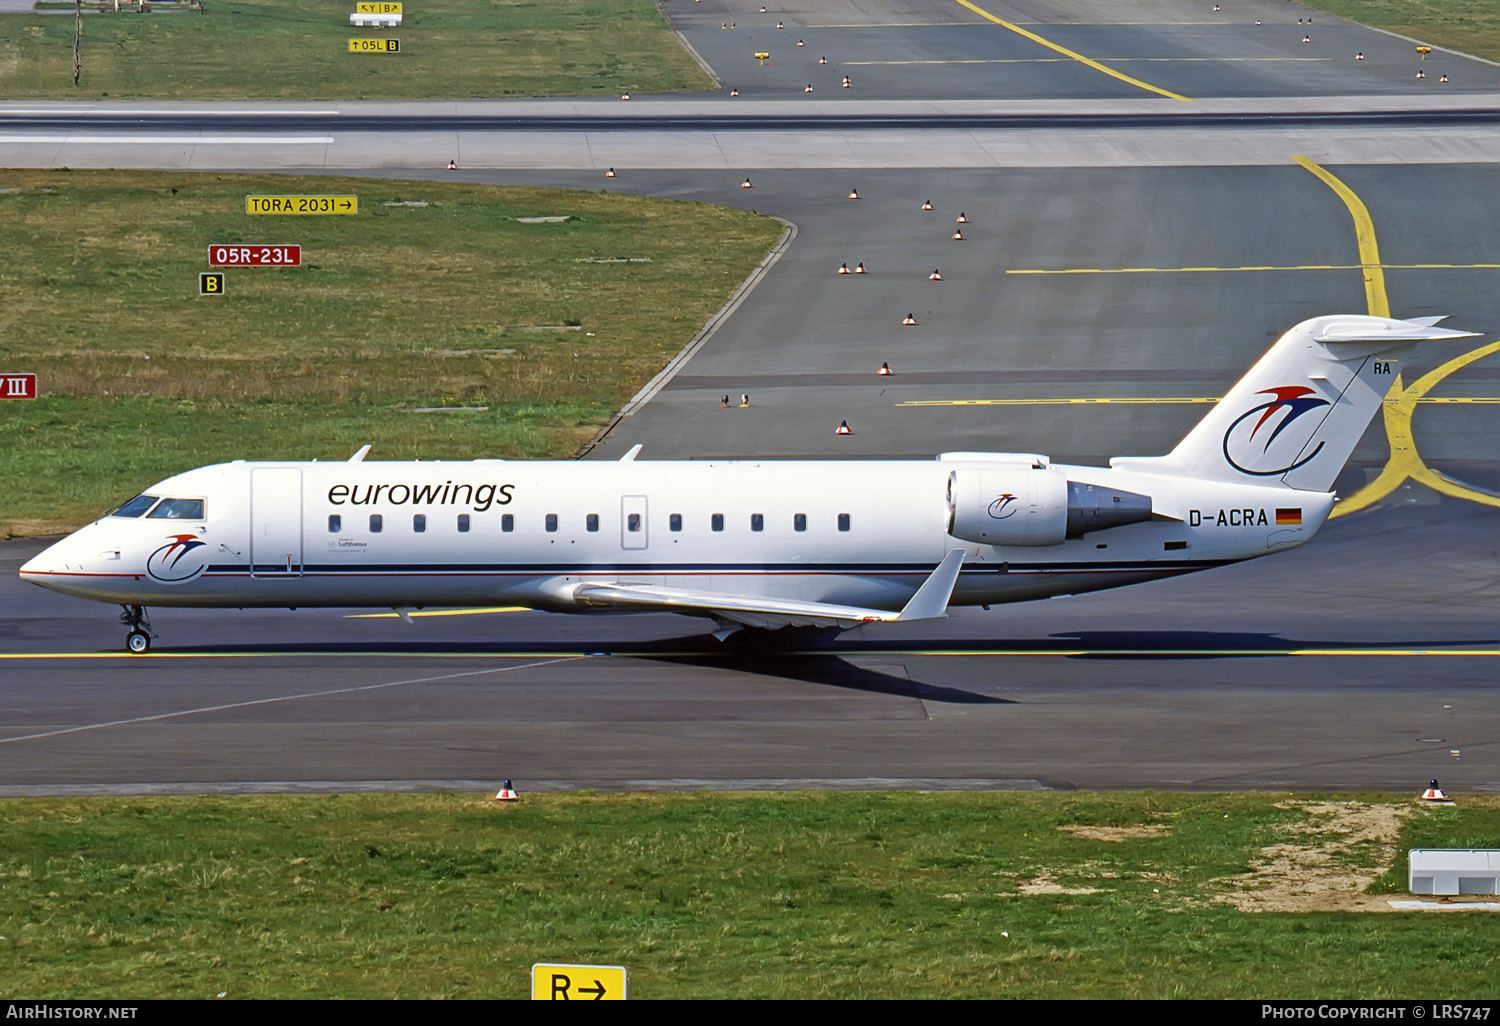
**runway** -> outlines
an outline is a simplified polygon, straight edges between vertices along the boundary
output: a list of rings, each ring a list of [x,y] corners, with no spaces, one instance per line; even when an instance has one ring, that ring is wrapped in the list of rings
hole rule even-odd
[[[153,611],[160,640],[149,658],[125,657],[115,610],[22,586],[13,571],[39,543],[0,544],[0,794],[439,788],[641,788],[866,787],[1415,789],[1437,776],[1451,794],[1500,788],[1494,683],[1500,650],[1497,511],[1500,368],[1493,355],[1457,365],[1500,329],[1492,65],[1454,59],[1456,90],[1437,102],[1409,81],[1409,43],[1330,19],[1326,37],[1369,58],[1276,72],[1299,52],[1284,3],[1238,6],[1227,27],[1186,2],[1109,5],[1123,25],[1073,25],[1076,4],[1027,5],[1060,20],[1023,25],[994,2],[974,5],[1080,56],[1142,56],[1106,63],[1190,103],[1142,89],[950,2],[781,5],[767,26],[753,4],[672,2],[664,9],[728,86],[751,34],[794,33],[808,44],[743,91],[755,103],[790,105],[819,54],[858,84],[810,116],[770,106],[750,116],[701,97],[654,100],[602,129],[566,117],[613,118],[596,103],[528,108],[563,127],[448,125],[431,134],[306,123],[339,139],[301,167],[358,167],[387,175],[603,188],[602,167],[620,165],[608,188],[757,208],[796,225],[795,239],[699,351],[589,454],[608,459],[641,442],[644,458],[929,456],[948,449],[1040,452],[1070,463],[1165,451],[1284,328],[1314,313],[1366,310],[1373,272],[1397,316],[1441,314],[1486,336],[1422,357],[1405,378],[1436,377],[1408,406],[1413,459],[1461,484],[1445,494],[1400,474],[1367,511],[1337,519],[1305,550],[1171,581],[821,639],[780,638],[776,649],[718,645],[697,621],[664,616],[585,618],[517,612],[352,619],[352,611]],[[7,132],[68,132],[67,142],[0,142],[0,163],[71,162],[83,151],[120,166],[256,168],[307,157],[308,148],[142,142],[137,132],[177,131],[170,120],[122,129],[36,122]],[[1338,486],[1346,497],[1379,480],[1393,450],[1390,424],[1376,422]],[[1161,128],[1159,107],[1193,107],[1203,119],[1273,111],[1282,123]],[[1357,237],[1349,203],[1294,157],[1307,156],[1361,200],[1380,246],[1377,262]],[[939,117],[1053,118],[1030,125],[923,122],[902,104],[942,107]],[[1255,50],[1249,21],[1262,14],[1281,33]],[[411,158],[463,148],[460,171]],[[1473,123],[1432,124],[1412,111],[1456,110]],[[1286,120],[1307,113],[1346,119],[1329,127]],[[723,393],[750,393],[750,408],[720,408]],[[285,132],[295,116],[235,130]],[[744,127],[723,118],[813,119]],[[1388,112],[1381,125],[1352,123],[1360,110]],[[995,95],[1041,106],[997,112]],[[1244,51],[1276,61],[1197,60]],[[124,143],[81,142],[103,131],[124,131]],[[863,115],[911,120],[855,128]]]

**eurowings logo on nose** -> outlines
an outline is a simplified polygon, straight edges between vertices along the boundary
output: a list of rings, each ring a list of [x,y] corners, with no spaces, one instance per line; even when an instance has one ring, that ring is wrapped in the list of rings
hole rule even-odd
[[[1310,437],[1295,432],[1285,440],[1276,453],[1272,453],[1272,446],[1293,422],[1312,410],[1332,405],[1329,401],[1317,396],[1312,388],[1305,386],[1281,386],[1262,390],[1258,394],[1273,396],[1270,400],[1249,410],[1234,420],[1226,431],[1223,440],[1223,450],[1226,461],[1239,472],[1255,476],[1274,476],[1287,473],[1311,461],[1323,448],[1324,442],[1320,440],[1311,452],[1298,458]],[[1286,414],[1262,435],[1262,430],[1283,410]],[[1261,415],[1247,431],[1242,427],[1257,414]],[[1238,461],[1231,453],[1232,449],[1240,454]]]
[[[1011,493],[1004,493],[991,503],[988,509],[989,515],[995,519],[1005,519],[1013,515],[1016,511],[1014,504],[1017,497]]]
[[[165,583],[180,583],[193,579],[204,571],[207,565],[202,555],[184,559],[196,550],[206,547],[206,543],[189,534],[169,535],[169,543],[155,550],[146,561],[146,573],[155,580]]]

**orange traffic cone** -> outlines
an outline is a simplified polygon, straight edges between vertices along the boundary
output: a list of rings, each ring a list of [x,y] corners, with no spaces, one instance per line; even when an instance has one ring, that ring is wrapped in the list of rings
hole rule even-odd
[[[840,275],[847,275],[851,273],[846,263],[841,263],[838,270],[836,273]]]
[[[1356,55],[1355,60],[1357,61],[1361,61],[1365,59],[1362,51],[1358,51]]]
[[[842,88],[851,88],[851,83],[850,78],[848,75],[844,75],[842,81]]]
[[[952,239],[956,241],[963,241],[965,238],[961,229],[955,231],[952,236]]]
[[[797,43],[798,48],[799,47],[803,47],[805,46],[805,42],[803,40],[799,39]]]
[[[520,800],[519,796],[512,786],[512,782],[509,779],[505,780],[502,788],[495,796],[493,800],[499,802],[514,802]]]
[[[916,325],[917,323],[912,313],[909,312],[901,323],[904,325]]]
[[[867,272],[862,262],[857,264],[857,265],[854,271],[855,274],[866,274]]]
[[[856,200],[860,198],[858,192],[857,188],[853,188],[848,194],[848,198],[852,200]]]
[[[456,164],[455,160],[451,159],[448,165],[448,170],[456,170]]]
[[[893,374],[889,366],[888,362],[882,362],[881,366],[878,372],[878,375],[883,376],[889,376]]]
[[[969,223],[965,213],[961,212],[956,219],[956,223],[962,224],[963,223]]]
[[[604,176],[611,178],[616,177],[616,173],[614,167],[609,167]]]
[[[1423,70],[1419,69],[1417,72],[1415,77],[1418,79],[1424,79],[1425,75]]]
[[[778,20],[776,27],[779,31],[784,28],[784,24]]]
[[[1440,83],[1448,83],[1448,77],[1446,74],[1442,74],[1439,79]]]
[[[928,276],[930,280],[935,282],[943,280],[939,270],[936,269]]]
[[[921,209],[925,211],[929,211],[933,209],[933,205],[931,204],[930,200],[923,202]]]
[[[839,425],[836,431],[836,435],[852,435],[852,430],[845,420],[841,420]]]
[[[826,56],[821,56],[819,62],[820,65],[824,65],[828,64]]]
[[[1310,43],[1310,35],[1305,35],[1302,41],[1304,43]]]
[[[804,92],[809,94],[813,92],[813,86],[809,83],[805,88]]]
[[[729,95],[732,97],[739,97],[739,92],[737,88],[732,88]]]
[[[630,94],[628,92],[621,94],[621,100],[626,101],[630,100],[631,98]]]
[[[753,184],[748,176],[742,183],[741,188],[748,189],[753,188]]]

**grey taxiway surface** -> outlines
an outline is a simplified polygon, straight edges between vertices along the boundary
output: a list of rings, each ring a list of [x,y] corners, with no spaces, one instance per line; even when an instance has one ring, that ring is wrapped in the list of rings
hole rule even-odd
[[[40,592],[12,573],[37,542],[0,544],[0,791],[488,786],[506,776],[532,787],[770,786],[1415,787],[1435,775],[1457,790],[1500,788],[1494,683],[1500,640],[1495,509],[1404,485],[1377,510],[1337,520],[1301,552],[1126,591],[956,614],[951,620],[750,649],[718,646],[686,618],[559,618],[524,612],[352,620],[345,612],[157,611],[161,640],[149,659],[125,657],[110,608]],[[1374,222],[1394,313],[1445,313],[1477,331],[1498,327],[1494,131],[1281,127],[1249,132],[1145,129],[958,132],[606,132],[620,160],[588,132],[357,133],[322,145],[173,141],[72,129],[61,142],[0,140],[0,163],[220,166],[366,167],[413,177],[462,146],[464,178],[627,190],[751,206],[796,224],[793,242],[697,354],[590,454],[605,459],[643,441],[646,457],[911,455],[958,449],[1036,450],[1070,462],[1165,450],[1216,396],[1283,330],[1306,315],[1365,307],[1360,256],[1345,203],[1290,155],[1324,162],[1364,201]],[[1181,104],[1037,46],[950,3],[782,5],[762,27],[756,4],[667,4],[691,44],[726,80],[752,30],[790,38],[793,57],[753,71],[768,113],[785,112],[823,51],[864,100],[948,110],[974,96],[1030,96],[1039,107],[1084,97],[1092,111]],[[1303,59],[1291,4],[1236,5],[1234,25],[1210,24],[1197,3],[1109,4],[1118,25],[1078,25],[1080,4],[979,5],[1045,36],[1096,57],[1173,57],[1115,66],[1229,109],[1398,109],[1489,104],[1496,68],[1453,58],[1459,100],[1420,95],[1406,41],[1339,23],[1317,33],[1368,60]],[[1417,447],[1429,464],[1475,485],[1495,486],[1496,366],[1491,357],[1447,376],[1415,417]],[[1377,426],[1339,486],[1351,493],[1382,465],[1389,443]],[[633,112],[711,106],[687,99],[628,107]],[[833,114],[861,109],[831,78]],[[1421,358],[1419,372],[1462,353],[1462,346]],[[722,410],[717,397],[744,392],[752,407]]]

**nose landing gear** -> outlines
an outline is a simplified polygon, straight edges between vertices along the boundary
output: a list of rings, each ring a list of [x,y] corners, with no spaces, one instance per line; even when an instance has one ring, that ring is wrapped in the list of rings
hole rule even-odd
[[[144,608],[139,605],[123,606],[124,610],[119,619],[121,623],[130,629],[126,639],[127,650],[134,654],[144,654],[150,649],[151,640],[156,636],[151,632],[149,618]]]

